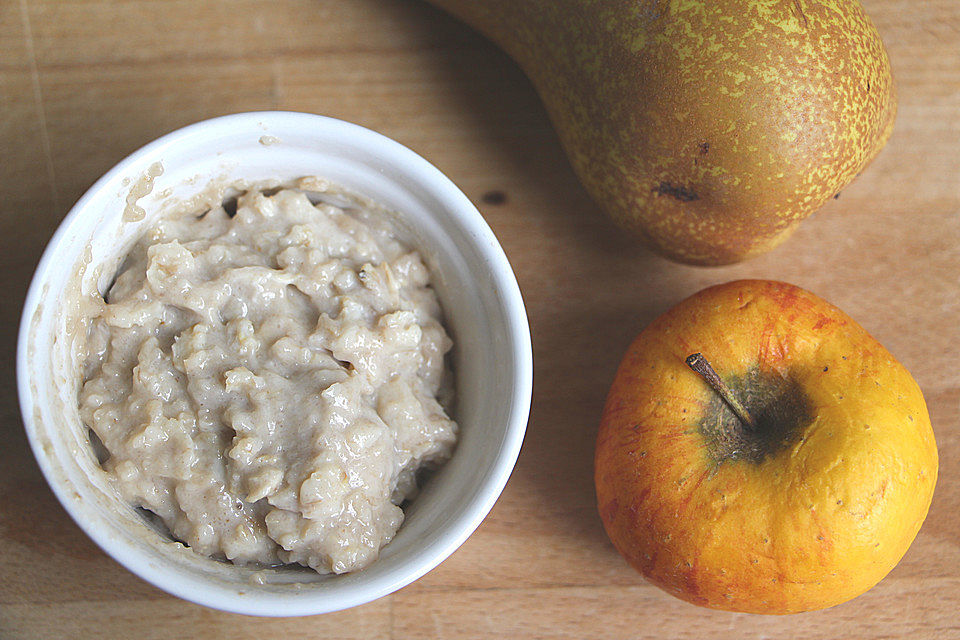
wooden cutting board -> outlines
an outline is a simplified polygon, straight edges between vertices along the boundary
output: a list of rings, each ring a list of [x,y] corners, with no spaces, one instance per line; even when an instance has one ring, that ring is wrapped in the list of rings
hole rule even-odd
[[[865,0],[891,54],[900,90],[900,113],[891,142],[868,170],[773,253],[744,264],[714,270],[677,266],[638,248],[607,223],[576,181],[534,91],[512,61],[472,31],[419,1],[387,0],[0,0],[0,285],[5,293],[0,310],[0,638],[316,638],[719,638],[764,637],[960,638],[960,369],[960,4],[955,0]],[[175,128],[211,116],[257,109],[303,110],[350,120],[395,138],[435,163],[476,203],[503,244],[525,295],[536,353],[532,418],[517,469],[493,512],[463,547],[432,573],[390,597],[345,612],[303,619],[254,619],[205,609],[165,594],[130,574],[93,545],[62,510],[40,475],[22,431],[15,394],[14,355],[19,312],[31,272],[45,243],[69,208],[95,179],[133,149]],[[831,610],[786,617],[766,617],[708,611],[683,603],[652,587],[622,561],[604,536],[594,505],[591,453],[602,402],[622,352],[636,332],[667,307],[706,285],[742,277],[776,278],[799,284],[834,302],[862,323],[914,373],[927,398],[940,450],[940,480],[928,520],[901,564],[872,592]]]

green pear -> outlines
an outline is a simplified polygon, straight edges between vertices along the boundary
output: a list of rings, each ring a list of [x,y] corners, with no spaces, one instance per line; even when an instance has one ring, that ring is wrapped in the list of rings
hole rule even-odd
[[[847,185],[877,154],[891,134],[897,105],[888,56],[877,32],[858,0],[429,0],[492,38],[520,64],[539,92],[575,170],[590,194],[619,225],[633,232],[659,253],[682,262],[704,265],[732,263],[767,251],[785,239],[801,221]]]

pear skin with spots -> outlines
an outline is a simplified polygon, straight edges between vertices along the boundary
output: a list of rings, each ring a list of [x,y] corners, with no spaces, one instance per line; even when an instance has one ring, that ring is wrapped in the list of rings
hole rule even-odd
[[[697,605],[740,612],[786,614],[832,607],[868,591],[894,568],[912,544],[929,510],[938,474],[938,452],[923,394],[906,368],[849,316],[820,298],[793,285],[769,281],[737,281],[708,288],[677,304],[642,331],[626,352],[606,400],[595,451],[595,484],[600,516],[615,547],[647,579],[672,594]],[[750,417],[745,423],[688,360],[699,353]]]
[[[716,265],[736,262],[766,252],[783,241],[802,221],[852,181],[878,153],[892,133],[897,101],[889,59],[878,33],[858,0],[633,0],[429,0],[491,37],[520,64],[539,92],[574,168],[589,193],[614,221],[666,257],[689,264]]]

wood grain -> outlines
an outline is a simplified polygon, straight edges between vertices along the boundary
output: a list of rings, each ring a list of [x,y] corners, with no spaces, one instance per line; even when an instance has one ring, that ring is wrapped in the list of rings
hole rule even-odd
[[[672,265],[638,248],[609,225],[579,186],[532,87],[507,57],[470,30],[421,2],[406,0],[168,0],[0,0],[0,285],[7,294],[0,306],[0,571],[0,638],[147,638],[279,636],[365,638],[735,638],[760,635],[781,637],[960,638],[956,612],[960,589],[960,378],[955,362],[960,334],[960,8],[956,0],[867,0],[865,4],[888,44],[900,92],[900,111],[892,141],[868,170],[775,252],[744,264],[713,270]],[[69,207],[98,176],[131,151],[169,130],[203,118],[237,111],[280,108],[324,113],[371,127],[420,152],[454,180],[478,206],[500,239],[516,271],[528,308],[536,354],[532,419],[517,468],[491,515],[465,545],[435,571],[394,595],[349,611],[314,618],[269,620],[220,613],[174,599],[131,575],[92,544],[57,505],[29,452],[17,409],[13,363],[18,316],[30,275],[43,246]],[[823,612],[773,618],[705,611],[678,601],[647,584],[621,560],[605,537],[596,514],[591,476],[593,441],[602,402],[622,352],[637,331],[672,304],[706,285],[740,277],[776,278],[802,285],[832,301],[861,322],[913,372],[927,396],[941,455],[940,480],[928,520],[904,560],[879,586],[854,601]]]

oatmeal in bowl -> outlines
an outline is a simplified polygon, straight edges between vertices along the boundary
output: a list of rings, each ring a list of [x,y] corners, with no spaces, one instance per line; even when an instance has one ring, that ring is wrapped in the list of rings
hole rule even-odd
[[[241,194],[229,209],[221,205],[202,212],[184,211],[158,219],[135,245],[89,322],[79,414],[100,445],[102,466],[125,500],[156,515],[173,537],[201,554],[246,564],[302,564],[322,573],[345,573],[370,565],[404,520],[400,504],[415,494],[418,469],[438,466],[450,456],[458,429],[438,400],[438,394],[449,400],[452,388],[443,358],[451,346],[426,265],[400,238],[388,211],[332,189],[333,200],[348,202],[342,208],[301,190],[252,188]]]
[[[307,114],[267,112],[227,116],[187,127],[152,143],[118,164],[85,194],[62,223],[40,262],[24,306],[17,360],[20,401],[27,433],[44,476],[72,518],[111,556],[142,578],[180,597],[219,609],[255,615],[309,615],[355,606],[390,593],[426,573],[461,545],[490,511],[516,462],[528,415],[533,374],[529,331],[516,280],[496,239],[470,201],[433,166],[393,141],[349,123]]]

